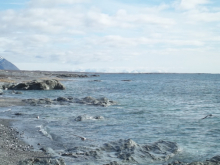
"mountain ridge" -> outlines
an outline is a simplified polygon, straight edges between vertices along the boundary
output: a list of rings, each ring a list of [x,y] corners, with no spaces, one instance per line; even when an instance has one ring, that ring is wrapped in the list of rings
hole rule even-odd
[[[1,56],[0,57],[0,70],[19,70],[15,65],[7,60]]]

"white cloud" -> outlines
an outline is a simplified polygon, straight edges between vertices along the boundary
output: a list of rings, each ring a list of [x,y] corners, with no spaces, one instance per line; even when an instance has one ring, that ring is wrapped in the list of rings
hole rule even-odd
[[[210,22],[219,22],[220,20],[220,12],[205,12],[197,10],[192,10],[194,11],[191,11],[187,13],[185,13],[186,16],[195,21],[199,21]]]
[[[69,5],[79,3],[89,2],[89,0],[31,0],[29,3],[30,6],[35,7],[50,6],[62,4]]]
[[[203,5],[208,3],[211,1],[209,0],[181,0],[180,5],[181,8],[184,9],[192,9],[199,5]]]
[[[217,9],[213,7],[206,8],[206,4],[211,1],[205,0],[182,0],[178,5],[187,10],[173,10],[169,4],[149,5],[137,6],[129,4],[124,5],[115,1],[103,1],[100,7],[98,1],[92,0],[88,3],[86,1],[56,0],[31,0],[27,7],[20,10],[9,10],[1,11],[0,24],[0,35],[1,55],[17,63],[37,63],[45,63],[45,69],[49,65],[54,66],[60,64],[60,70],[76,69],[82,66],[81,70],[100,68],[99,71],[105,70],[116,71],[125,70],[130,72],[143,70],[154,71],[158,70],[171,71],[177,69],[183,71],[193,66],[190,61],[198,61],[201,54],[204,62],[210,58],[215,57],[216,61],[220,60],[216,55],[220,51],[218,47],[220,41],[218,33],[220,15]],[[113,4],[111,8],[108,6],[102,7],[107,4]],[[205,58],[205,54],[210,54],[209,58]],[[194,62],[196,67],[198,65]],[[54,67],[55,70],[59,69]]]

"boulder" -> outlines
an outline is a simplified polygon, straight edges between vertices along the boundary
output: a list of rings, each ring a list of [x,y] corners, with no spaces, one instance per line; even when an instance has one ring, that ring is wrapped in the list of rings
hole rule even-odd
[[[57,80],[44,80],[40,81],[36,80],[33,80],[33,81],[21,83],[14,85],[9,86],[8,89],[11,90],[54,90],[52,89],[57,90],[63,90],[66,88]]]

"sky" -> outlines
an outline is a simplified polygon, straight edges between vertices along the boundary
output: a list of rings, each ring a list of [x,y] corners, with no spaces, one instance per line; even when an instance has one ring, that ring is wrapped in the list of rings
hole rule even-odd
[[[13,63],[22,70],[44,70],[92,72],[116,72],[137,73],[150,72],[173,73],[220,73],[220,0],[6,0],[0,0],[0,55]]]

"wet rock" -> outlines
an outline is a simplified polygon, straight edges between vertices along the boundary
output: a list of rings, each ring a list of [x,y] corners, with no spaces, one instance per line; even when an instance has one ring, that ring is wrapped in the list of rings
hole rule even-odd
[[[112,162],[111,162],[107,164],[102,164],[105,165],[122,165],[118,163],[119,162],[114,161]]]
[[[185,163],[177,161],[175,161],[171,163],[167,164],[170,165],[220,165],[220,155],[218,155],[210,159],[203,162],[199,162]]]
[[[20,161],[19,164],[20,165],[66,165],[63,159],[56,159],[44,158],[46,159],[42,158],[43,159],[39,158],[34,158],[36,159],[29,159],[24,161]]]
[[[64,97],[59,97],[55,100],[60,101],[69,101],[69,99]]]
[[[71,97],[65,98],[67,97],[59,97],[53,100],[52,100],[48,98],[42,99],[27,99],[21,100],[24,102],[28,104],[33,106],[42,105],[68,105],[72,103],[77,103],[91,105],[107,107],[107,106],[114,105],[117,103],[108,99],[103,97],[104,98],[97,99],[90,97],[86,97],[82,99],[75,99]],[[95,119],[99,119],[97,116]],[[101,116],[100,118],[101,120],[102,118]]]
[[[7,84],[4,84],[0,87],[4,90],[7,90],[11,84],[9,83],[5,83]]]
[[[11,85],[7,88],[10,90],[54,90],[52,89],[57,90],[63,90],[66,88],[57,80],[43,80],[41,81],[35,80],[32,81],[23,83],[20,83],[15,85]]]
[[[101,75],[91,75],[91,77],[99,77]]]
[[[93,119],[98,120],[103,120],[104,118],[105,117],[101,116],[90,117],[86,115],[81,115],[77,117],[73,120],[78,121],[82,121],[91,119],[89,120]]]
[[[167,164],[170,165],[185,165],[187,164],[179,161],[172,161],[174,162]]]
[[[96,116],[92,118],[95,118],[93,119],[99,120],[103,120],[105,118],[102,116]]]
[[[73,102],[71,101],[67,98],[63,97],[59,97],[56,99],[52,100],[48,98],[40,99],[27,99],[21,100],[27,104],[34,106],[47,105],[70,105],[68,104]]]
[[[106,107],[111,105],[115,105],[117,103],[115,102],[110,100],[104,97],[100,98],[101,99],[96,99],[90,96],[80,99],[75,99],[75,101],[73,102],[77,103],[90,105],[101,106]]]
[[[22,94],[22,92],[18,91],[12,91],[11,94]]]
[[[15,113],[16,116],[20,116],[24,114],[21,113]]]
[[[0,89],[0,95],[3,95],[3,91],[4,90]]]
[[[86,116],[85,115],[83,116],[79,116],[75,118],[75,121],[81,121],[86,120]]]
[[[52,148],[48,147],[44,147],[39,150],[41,150],[47,154],[51,155],[52,156],[58,156],[58,155]]]
[[[47,98],[43,99],[27,99],[21,100],[24,102],[28,104],[33,106],[42,105],[49,105],[53,104],[53,101],[51,99]]]
[[[220,155],[216,155],[218,156],[215,156],[208,161],[212,162],[216,162],[220,163]]]
[[[100,159],[100,156],[98,152],[96,151],[89,151],[85,153],[86,156],[91,157],[96,159]]]
[[[72,148],[67,150],[64,154],[67,156],[71,156],[74,155],[80,158],[90,159],[101,160],[109,161],[110,163],[106,164],[103,163],[103,165],[110,165],[131,164],[148,164],[149,161],[152,164],[153,161],[164,161],[175,155],[177,152],[178,148],[176,143],[164,141],[159,141],[155,143],[146,145],[142,145],[138,144],[132,140],[128,139],[124,140],[123,139],[116,141],[103,144],[101,147],[96,148],[92,147],[93,148],[81,147],[82,146]],[[113,158],[114,158],[114,162],[110,162]]]
[[[114,142],[106,143],[102,148],[102,150],[109,152],[115,152],[116,157],[124,161],[131,162],[136,163],[134,162],[143,163],[141,162],[137,162],[140,161],[140,160],[144,162],[152,160],[157,160],[155,161],[162,160],[166,160],[173,156],[177,153],[178,149],[177,144],[173,142],[161,141],[157,142],[153,144],[147,145],[140,145],[136,143],[132,140],[131,139],[123,140],[121,138],[121,140]]]
[[[88,78],[88,75],[84,75],[74,74],[60,74],[56,75],[56,77],[61,78]]]
[[[68,97],[69,100],[73,100],[73,97]]]

